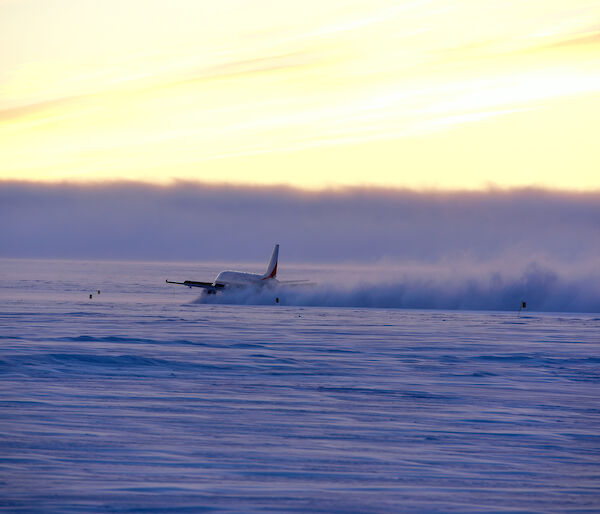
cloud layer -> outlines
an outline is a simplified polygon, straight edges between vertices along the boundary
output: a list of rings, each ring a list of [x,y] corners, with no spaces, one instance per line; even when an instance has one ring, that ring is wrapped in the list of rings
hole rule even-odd
[[[308,193],[282,188],[213,187],[184,183],[166,188],[135,184],[117,184],[97,186],[53,185],[5,182],[0,185],[0,233],[2,238],[1,255],[7,257],[72,257],[130,259],[217,260],[263,260],[274,242],[280,242],[286,258],[296,262],[371,262],[384,259],[433,263],[466,258],[476,261],[549,259],[567,264],[585,261],[600,255],[600,194],[567,194],[530,190],[475,193],[422,193],[368,189],[354,189],[317,193]]]

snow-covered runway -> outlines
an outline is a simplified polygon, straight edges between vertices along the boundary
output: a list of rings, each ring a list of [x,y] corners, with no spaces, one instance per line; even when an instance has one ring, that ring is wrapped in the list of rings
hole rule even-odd
[[[600,317],[596,315],[489,312],[193,304],[181,291],[162,286],[164,268],[150,263],[136,276],[113,264],[83,264],[49,272],[34,282],[15,276],[0,290],[0,507],[7,512],[58,512],[121,511],[175,512],[209,510],[244,512],[262,510],[328,512],[495,511],[561,512],[600,510]],[[157,276],[155,289],[142,291],[141,277]]]

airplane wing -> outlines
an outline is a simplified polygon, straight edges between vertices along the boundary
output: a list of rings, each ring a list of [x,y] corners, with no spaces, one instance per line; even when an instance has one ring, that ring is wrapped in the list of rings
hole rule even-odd
[[[205,289],[211,291],[215,291],[224,287],[224,286],[220,285],[216,285],[216,286],[209,282],[205,282],[193,281],[187,280],[183,282],[170,281],[167,279],[165,283],[182,285],[190,287],[197,287]]]
[[[284,281],[280,280],[279,279],[278,284],[288,286],[298,286],[302,285],[307,286],[312,286],[316,285],[316,283],[309,280],[294,280]]]

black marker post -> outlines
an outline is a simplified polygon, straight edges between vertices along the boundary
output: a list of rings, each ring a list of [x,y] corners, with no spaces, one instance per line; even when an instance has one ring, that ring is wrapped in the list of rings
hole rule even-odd
[[[520,316],[521,310],[527,309],[526,308],[527,306],[525,301],[522,301],[521,304],[519,311],[519,318]]]

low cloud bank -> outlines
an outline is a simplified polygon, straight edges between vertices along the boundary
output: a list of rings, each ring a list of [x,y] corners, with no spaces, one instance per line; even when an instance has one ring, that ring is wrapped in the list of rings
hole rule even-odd
[[[575,266],[581,261],[600,256],[600,194],[571,194],[532,190],[496,191],[473,193],[423,193],[360,188],[312,193],[283,188],[220,187],[194,184],[181,184],[171,187],[156,187],[140,184],[113,184],[97,186],[50,185],[0,181],[0,257],[28,257],[262,262],[267,259],[274,242],[281,243],[281,262],[377,262],[383,259],[432,263],[468,258],[483,262],[504,257],[518,263],[548,258]]]

